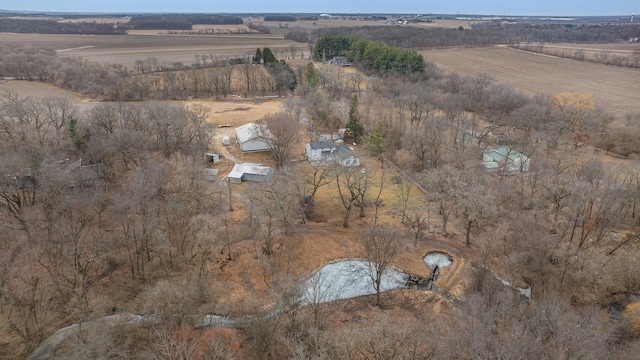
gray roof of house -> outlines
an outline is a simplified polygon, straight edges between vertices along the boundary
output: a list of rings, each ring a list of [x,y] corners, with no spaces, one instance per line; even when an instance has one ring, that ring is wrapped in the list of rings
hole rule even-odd
[[[317,149],[335,149],[336,147],[336,145],[331,141],[319,141],[317,142],[310,142],[309,144],[311,148],[312,149],[316,150]]]
[[[353,157],[357,157],[357,155],[346,145],[339,145],[341,146],[337,146],[336,153],[335,151],[336,156],[342,160],[345,160],[353,156]]]

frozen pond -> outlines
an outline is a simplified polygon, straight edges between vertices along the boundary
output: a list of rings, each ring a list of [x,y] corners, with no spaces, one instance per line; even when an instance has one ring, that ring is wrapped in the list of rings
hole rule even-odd
[[[453,260],[448,256],[442,253],[434,252],[428,254],[424,257],[424,261],[429,267],[432,272],[436,268],[441,269],[448,266],[452,264]]]
[[[328,264],[323,266],[304,283],[302,290],[302,302],[309,304],[315,304],[367,295],[376,294],[372,279],[374,264],[366,261],[358,260],[348,260]],[[380,286],[381,292],[397,289],[405,288],[407,274],[388,266],[383,273]]]
[[[328,264],[323,266],[301,285],[300,292],[301,305],[310,305],[375,294],[372,278],[374,271],[373,263],[360,260],[347,260]],[[80,323],[60,329],[40,344],[29,357],[28,360],[48,359],[68,336],[75,334],[80,327]],[[202,316],[189,316],[190,320],[195,328],[214,326],[241,327],[248,326],[255,319],[255,315],[249,315],[237,317],[230,317],[210,314]],[[107,323],[155,323],[160,320],[154,315],[147,315],[119,314],[83,323],[82,327],[87,328]],[[380,287],[381,292],[407,288],[407,279],[411,276],[392,267],[387,267],[382,276]],[[439,268],[451,264],[451,260],[445,255],[433,253],[424,258],[428,265],[427,258],[436,260]],[[285,310],[281,307],[277,307],[268,313],[266,317],[273,318],[280,316]]]

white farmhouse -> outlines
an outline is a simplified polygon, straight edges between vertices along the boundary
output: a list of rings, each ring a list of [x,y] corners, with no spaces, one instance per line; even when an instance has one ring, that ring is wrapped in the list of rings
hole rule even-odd
[[[360,166],[360,159],[347,145],[341,145],[337,146],[331,141],[319,141],[317,142],[311,142],[306,144],[306,148],[305,155],[309,161],[316,163],[322,163],[326,164],[335,162],[345,167],[354,166]]]
[[[331,141],[319,141],[317,142],[311,142],[306,144],[306,149],[305,154],[307,158],[311,161],[325,161],[329,158],[332,153],[336,151],[336,145]]]
[[[236,135],[236,139],[240,147],[243,152],[257,152],[270,151],[271,149],[267,143],[258,137],[258,133],[269,134],[268,129],[263,129],[266,131],[260,131],[259,126],[266,126],[253,123],[249,123],[235,129]]]

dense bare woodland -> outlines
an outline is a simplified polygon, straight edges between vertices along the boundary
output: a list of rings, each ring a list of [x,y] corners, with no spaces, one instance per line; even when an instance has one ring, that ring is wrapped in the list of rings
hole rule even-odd
[[[199,56],[195,66],[168,66],[143,58],[135,69],[58,57],[54,51],[26,47],[1,49],[0,75],[23,80],[47,82],[101,101],[84,110],[64,97],[38,97],[13,91],[0,93],[0,315],[0,357],[25,358],[60,327],[86,322],[59,342],[35,352],[33,358],[194,359],[447,359],[495,358],[634,359],[640,350],[639,214],[640,184],[640,114],[612,115],[583,93],[529,96],[482,73],[466,76],[444,72],[429,62],[422,71],[402,74],[392,71],[373,72],[299,60],[273,68],[209,55]],[[212,109],[199,103],[169,101],[195,98],[213,102],[233,95],[257,100],[266,95],[282,97],[281,111],[256,120],[270,129],[271,161],[278,169],[270,182],[247,186],[203,179],[204,153],[215,149],[216,125],[207,120]],[[371,261],[367,274],[377,295],[326,303],[318,285],[313,301],[300,302],[300,285],[321,265],[347,257]],[[366,170],[313,166],[298,155],[304,143],[326,133],[335,134],[344,126],[355,139]],[[440,291],[412,290],[380,291],[382,273],[390,266],[425,279],[433,275],[415,265],[415,258],[434,250],[450,253],[458,267],[456,276],[442,272]],[[505,162],[492,175],[482,171],[482,150],[505,146],[531,159],[514,169]],[[201,320],[212,314],[227,316],[229,326],[209,326]],[[501,281],[532,291],[527,297]]]

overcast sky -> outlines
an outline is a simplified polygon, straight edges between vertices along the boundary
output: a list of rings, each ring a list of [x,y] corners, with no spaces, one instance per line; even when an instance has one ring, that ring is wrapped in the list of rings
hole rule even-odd
[[[420,0],[243,0],[189,0],[183,1],[167,0],[0,0],[0,9],[9,10],[74,12],[182,12],[186,13],[271,12],[340,13],[376,13],[455,14],[512,15],[593,16],[604,15],[627,15],[633,12],[640,13],[640,0],[570,0]]]

